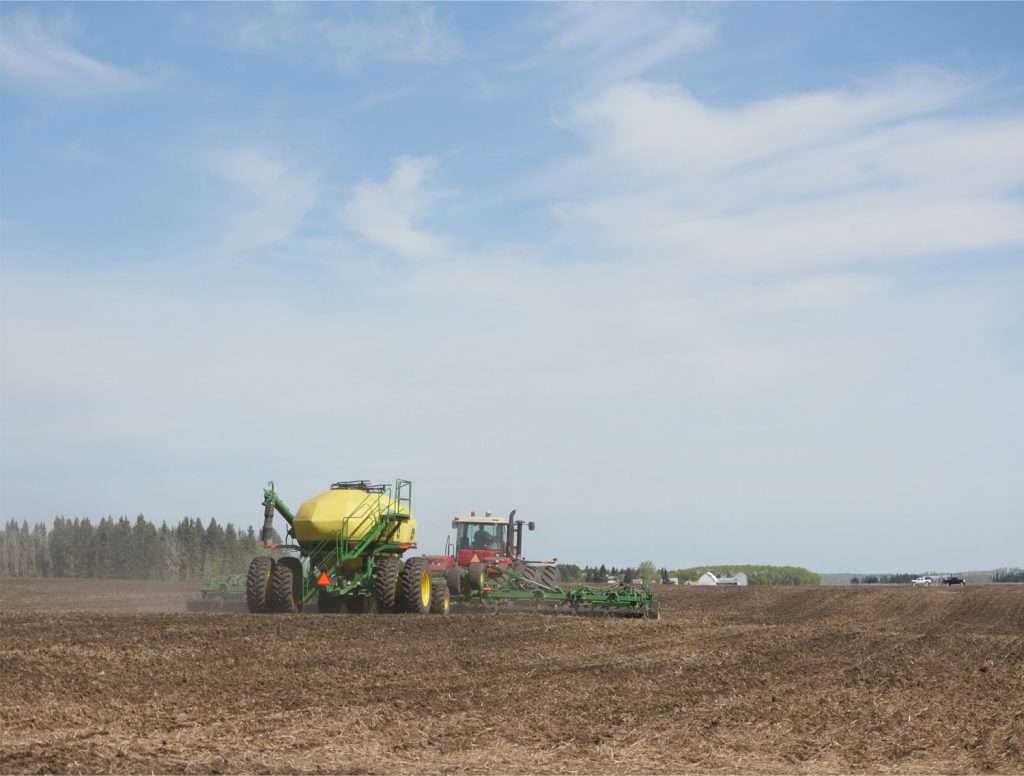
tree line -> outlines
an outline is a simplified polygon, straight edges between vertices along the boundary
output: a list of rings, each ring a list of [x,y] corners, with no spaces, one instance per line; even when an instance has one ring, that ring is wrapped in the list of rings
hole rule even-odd
[[[9,521],[0,532],[0,576],[146,579],[191,582],[200,582],[211,576],[244,573],[252,557],[263,549],[252,527],[242,532],[229,523],[223,526],[211,518],[205,526],[200,519],[185,517],[173,528],[164,523],[157,527],[140,514],[134,522],[123,516],[117,519],[105,517],[95,524],[88,519],[56,518],[50,528],[40,523],[30,528],[27,522]]]
[[[264,551],[252,527],[240,531],[229,523],[222,525],[212,518],[205,525],[200,519],[186,517],[173,527],[164,522],[158,527],[139,514],[136,519],[104,517],[96,523],[83,519],[56,518],[50,528],[40,523],[31,528],[26,522],[9,521],[0,532],[0,576],[144,579],[200,583],[209,577],[245,573],[252,558]],[[658,568],[648,560],[635,567],[559,565],[562,581],[606,584],[609,578],[627,582],[638,578],[651,585],[675,579],[681,584],[698,579],[707,570],[724,577],[741,571],[747,574],[749,585],[820,585],[820,576],[801,567],[755,565],[705,566],[674,570]],[[280,544],[280,537],[275,534],[273,541]]]

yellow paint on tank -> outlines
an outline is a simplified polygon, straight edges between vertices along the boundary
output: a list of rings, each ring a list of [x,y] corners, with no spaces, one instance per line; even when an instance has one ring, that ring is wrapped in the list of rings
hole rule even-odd
[[[332,489],[302,503],[295,516],[292,527],[298,542],[320,541],[327,538],[334,532],[343,528],[345,537],[349,539],[361,539],[373,525],[379,514],[395,511],[395,503],[384,494],[370,493],[356,489]],[[409,521],[398,522],[399,528],[394,537],[393,542],[403,544],[415,542],[416,520],[410,515]]]

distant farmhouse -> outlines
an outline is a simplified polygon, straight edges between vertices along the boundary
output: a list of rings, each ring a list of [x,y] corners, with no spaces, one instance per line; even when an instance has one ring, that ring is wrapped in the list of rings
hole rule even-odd
[[[697,583],[698,585],[713,586],[748,586],[748,579],[746,573],[740,572],[730,577],[719,577],[712,572],[708,571],[701,575]]]

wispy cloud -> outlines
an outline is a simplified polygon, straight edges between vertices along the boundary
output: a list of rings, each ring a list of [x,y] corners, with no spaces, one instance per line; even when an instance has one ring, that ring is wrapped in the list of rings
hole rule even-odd
[[[226,194],[220,198],[226,211],[222,247],[229,252],[238,252],[278,244],[293,236],[301,221],[316,203],[319,193],[319,184],[315,175],[300,168],[297,164],[263,148],[244,145],[225,149],[207,150],[198,155],[204,169],[228,186]]]
[[[564,5],[543,25],[550,36],[546,50],[526,63],[526,67],[565,67],[592,82],[613,83],[633,78],[674,59],[703,50],[714,42],[715,25],[689,16],[681,7],[669,4],[621,3],[572,3]]]
[[[428,216],[437,201],[448,194],[430,185],[430,178],[437,168],[437,162],[431,157],[401,157],[394,160],[391,172],[384,181],[362,180],[355,186],[351,197],[341,209],[341,220],[346,227],[375,245],[394,252],[403,257],[423,259],[439,256],[445,244],[440,237],[422,227],[421,223]]]
[[[971,85],[942,73],[903,73],[850,90],[793,95],[720,111],[677,87],[637,82],[617,86],[580,102],[566,125],[586,139],[587,151],[557,170],[546,183],[562,196],[553,211],[572,235],[605,251],[639,251],[695,268],[759,270],[891,259],[1015,245],[1024,242],[1024,209],[1018,195],[1024,183],[1024,114],[996,118],[946,117],[946,110],[958,106]]]
[[[271,49],[286,46],[299,46],[324,56],[344,70],[351,70],[370,62],[432,63],[447,60],[457,55],[461,48],[458,36],[452,27],[439,18],[432,7],[377,7],[372,14],[358,16],[348,8],[337,6],[338,13],[348,13],[347,18],[324,17],[308,18],[299,10],[286,4],[281,7],[275,6],[265,15],[248,19],[236,29],[235,41],[246,48]]]
[[[150,85],[151,81],[147,78],[89,56],[75,48],[66,40],[67,24],[62,21],[44,23],[29,13],[8,14],[0,28],[0,69],[5,79],[69,96],[87,96],[99,94],[137,91]]]

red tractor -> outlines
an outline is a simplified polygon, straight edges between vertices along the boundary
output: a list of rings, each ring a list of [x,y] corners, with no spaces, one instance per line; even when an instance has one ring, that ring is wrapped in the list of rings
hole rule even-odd
[[[554,561],[525,561],[522,551],[522,537],[524,525],[531,531],[536,527],[534,523],[515,520],[516,510],[512,510],[507,519],[497,517],[486,511],[482,517],[473,512],[468,516],[454,518],[452,524],[455,534],[454,543],[450,537],[446,540],[445,555],[428,556],[431,572],[437,574],[444,573],[451,593],[456,595],[467,590],[482,589],[487,586],[487,575],[500,576],[500,572],[487,567],[510,570],[522,575],[527,581],[551,588],[556,588],[561,576]]]

